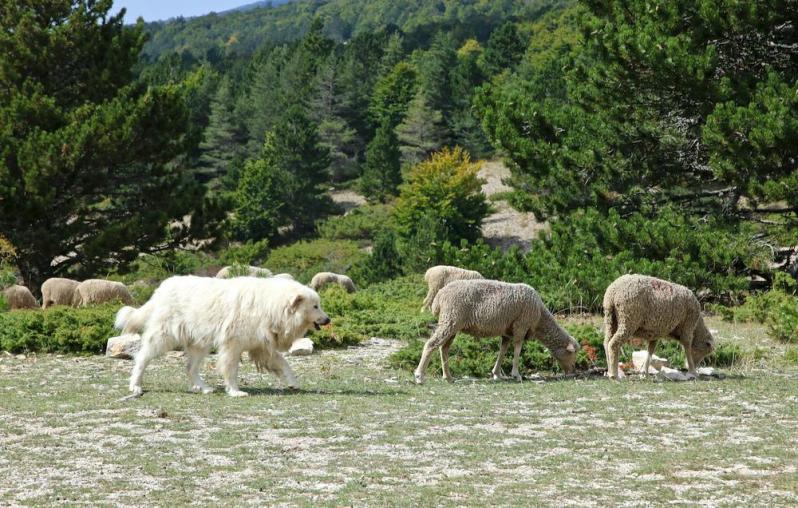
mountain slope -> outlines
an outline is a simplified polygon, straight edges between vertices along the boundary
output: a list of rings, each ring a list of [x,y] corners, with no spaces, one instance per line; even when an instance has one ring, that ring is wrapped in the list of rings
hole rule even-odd
[[[261,6],[262,2],[246,5],[233,11],[212,14],[189,19],[179,18],[165,22],[149,23],[146,28],[151,38],[144,50],[145,58],[152,61],[162,54],[174,51],[187,51],[200,58],[210,50],[234,51],[239,54],[249,54],[266,42],[281,43],[295,40],[303,35],[315,16],[324,20],[326,35],[335,40],[347,40],[357,33],[394,25],[406,32],[434,31],[434,26],[465,27],[486,38],[490,28],[502,20],[516,18],[533,18],[552,8],[563,4],[564,0],[476,0],[466,1],[444,0],[300,0],[274,5],[288,0],[277,0],[272,8]],[[479,27],[486,27],[483,34]]]

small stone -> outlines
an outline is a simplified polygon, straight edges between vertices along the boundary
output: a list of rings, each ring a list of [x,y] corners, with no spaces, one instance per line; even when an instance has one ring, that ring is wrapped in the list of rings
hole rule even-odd
[[[21,360],[25,360],[27,358],[25,354],[18,354],[17,356],[16,354],[16,359]]]
[[[639,351],[634,351],[632,357],[634,367],[637,372],[642,373],[644,368],[648,352],[647,350],[641,350]],[[649,373],[656,374],[661,368],[669,366],[669,361],[656,355],[652,355],[649,367]]]
[[[697,371],[699,378],[707,378],[724,379],[725,375],[719,372],[715,369],[711,367],[699,367]]]
[[[658,376],[662,378],[674,381],[688,381],[690,378],[679,370],[666,367],[664,367],[659,371]]]
[[[137,334],[128,334],[108,339],[106,347],[106,357],[121,359],[132,359],[141,347],[141,337]]]
[[[290,349],[289,350],[289,354],[293,356],[304,356],[309,355],[313,353],[314,346],[312,341],[308,338],[301,338],[294,341]]]

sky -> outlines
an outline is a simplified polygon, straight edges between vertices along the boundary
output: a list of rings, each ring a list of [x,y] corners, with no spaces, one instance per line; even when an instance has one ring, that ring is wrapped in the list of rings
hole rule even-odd
[[[180,16],[188,17],[202,15],[211,12],[219,12],[251,3],[254,0],[123,0],[115,0],[114,5],[110,12],[116,13],[124,6],[127,10],[124,23],[134,23],[140,15],[147,21],[158,21]]]

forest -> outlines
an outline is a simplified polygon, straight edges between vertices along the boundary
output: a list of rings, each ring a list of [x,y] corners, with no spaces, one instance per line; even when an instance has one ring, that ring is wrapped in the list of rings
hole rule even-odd
[[[491,278],[527,282],[539,290],[550,308],[567,312],[599,312],[604,288],[621,273],[645,273],[686,284],[708,305],[729,308],[764,297],[774,309],[770,320],[785,336],[795,331],[798,266],[798,125],[796,1],[743,3],[708,0],[700,2],[530,1],[409,2],[301,1],[186,19],[124,25],[119,6],[103,2],[11,2],[0,11],[1,146],[0,175],[0,244],[6,284],[15,280],[36,291],[47,277],[112,277],[133,282],[157,267],[161,275],[193,273],[205,266],[237,263],[266,265],[289,255],[313,265],[347,271],[362,287],[420,273],[436,263],[468,266]],[[500,196],[548,226],[527,245],[500,249],[484,242],[480,227],[494,205],[482,192],[478,171],[482,160],[500,160],[510,168],[509,191]],[[331,188],[360,194],[368,203],[346,214],[330,197]]]

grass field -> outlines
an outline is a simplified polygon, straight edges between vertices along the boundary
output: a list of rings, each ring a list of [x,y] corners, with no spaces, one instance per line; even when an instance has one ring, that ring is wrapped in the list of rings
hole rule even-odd
[[[145,395],[140,399],[117,402],[125,393],[131,362],[92,357],[40,355],[21,357],[0,354],[0,505],[86,504],[97,505],[400,505],[504,505],[645,506],[656,504],[723,506],[798,505],[798,369],[777,362],[783,351],[755,326],[735,327],[725,324],[720,336],[763,350],[761,360],[727,373],[727,379],[679,383],[631,378],[622,383],[601,379],[530,381],[521,383],[466,379],[447,385],[431,373],[427,385],[414,386],[409,373],[388,368],[386,357],[400,345],[388,340],[291,359],[303,388],[297,392],[282,392],[273,378],[256,373],[248,362],[242,370],[242,388],[252,395],[239,400],[223,395],[219,376],[206,368],[206,379],[220,390],[209,396],[188,394],[182,359],[177,352],[152,363],[144,378]]]

